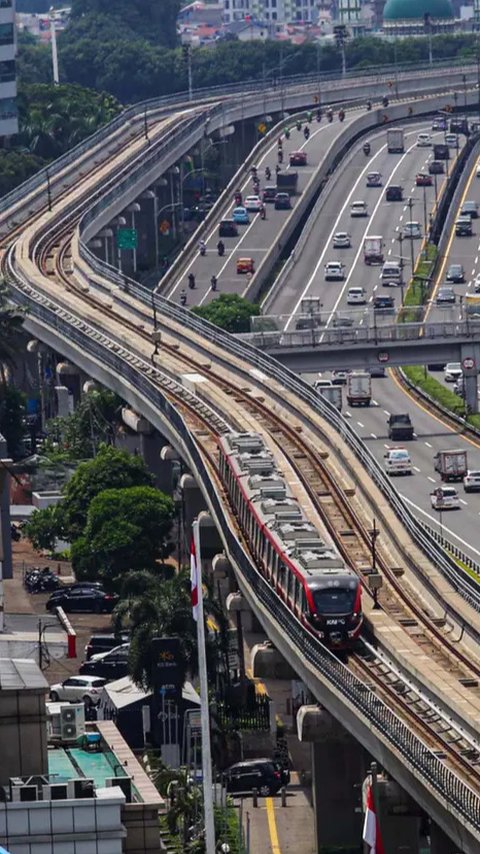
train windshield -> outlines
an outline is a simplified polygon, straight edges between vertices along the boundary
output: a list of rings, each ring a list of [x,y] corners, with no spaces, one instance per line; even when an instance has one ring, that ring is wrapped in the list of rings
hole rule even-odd
[[[355,603],[356,593],[355,587],[351,589],[343,588],[329,588],[318,589],[313,591],[313,596],[316,610],[318,614],[342,614],[352,612]]]

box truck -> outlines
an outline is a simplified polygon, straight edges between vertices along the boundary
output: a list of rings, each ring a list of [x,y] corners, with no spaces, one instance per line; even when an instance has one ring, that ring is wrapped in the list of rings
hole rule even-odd
[[[347,400],[349,405],[369,406],[371,401],[371,375],[367,372],[354,372],[348,375],[347,382]]]
[[[462,481],[467,471],[467,452],[464,450],[441,450],[436,453],[434,457],[434,468],[439,474],[442,481]]]
[[[404,132],[403,128],[391,128],[387,130],[387,149],[389,153],[404,153]]]

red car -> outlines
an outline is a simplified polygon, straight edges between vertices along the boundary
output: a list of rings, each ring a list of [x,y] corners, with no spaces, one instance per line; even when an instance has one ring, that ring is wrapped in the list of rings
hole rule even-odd
[[[302,166],[307,165],[307,154],[303,151],[298,151],[290,153],[289,158],[290,166]]]
[[[432,186],[433,180],[431,175],[423,172],[419,172],[416,176],[416,186]]]

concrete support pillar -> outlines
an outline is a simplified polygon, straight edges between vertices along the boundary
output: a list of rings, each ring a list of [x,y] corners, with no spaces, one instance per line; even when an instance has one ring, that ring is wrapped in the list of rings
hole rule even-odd
[[[241,624],[243,631],[253,632],[254,630],[255,622],[253,613],[243,596],[240,592],[235,592],[228,595],[226,601],[226,607],[227,613],[233,615],[234,619],[236,619],[239,613],[241,616]]]
[[[192,526],[193,522],[206,507],[205,499],[192,474],[183,474],[180,480],[180,487],[182,491],[184,500],[184,517],[183,522],[184,532],[187,542],[190,542],[192,537]],[[204,531],[202,531],[202,546],[204,541]],[[202,557],[206,556],[202,549]]]
[[[376,787],[377,791],[378,811],[384,849],[391,854],[419,854],[420,849],[419,845],[421,818],[421,811],[405,791],[393,780],[377,777]]]
[[[260,678],[270,678],[291,680],[296,678],[295,672],[277,649],[268,641],[260,644],[256,644],[252,649],[251,657],[253,676]]]
[[[316,840],[316,854],[321,854],[327,848],[357,850],[362,836],[361,784],[368,766],[368,756],[365,750],[348,731],[325,710],[318,706],[302,706],[297,714],[297,728],[300,741],[312,742],[312,793],[314,809]]]
[[[440,827],[432,821],[430,831],[430,854],[461,854],[457,846],[450,839]]]
[[[65,386],[55,386],[55,390],[57,401],[57,413],[58,417],[67,417],[72,413],[73,401],[69,392],[69,389]]]
[[[0,457],[1,461],[0,470],[0,632],[4,631],[4,600],[3,579],[12,579],[13,573],[12,548],[11,531],[10,508],[10,468],[13,462],[8,456],[6,450],[6,443],[0,435]]]

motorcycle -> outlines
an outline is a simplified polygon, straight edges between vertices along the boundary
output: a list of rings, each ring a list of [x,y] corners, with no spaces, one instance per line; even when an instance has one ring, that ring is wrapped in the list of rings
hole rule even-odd
[[[234,195],[235,204],[238,206],[241,206],[242,204],[242,195],[240,191],[236,191]]]
[[[366,155],[368,156],[370,154],[371,150],[370,142],[369,144],[368,142],[363,145],[363,150],[365,154]]]
[[[217,278],[214,274],[211,278],[211,289],[212,291],[216,291],[217,289]]]
[[[204,257],[206,254],[206,246],[203,242],[199,247],[199,252],[200,256]]]
[[[304,137],[306,141],[309,139],[310,132],[308,126],[305,126],[304,131]]]
[[[265,169],[265,177],[268,182],[271,178],[271,171],[269,167],[267,166]]]
[[[185,306],[187,302],[187,296],[185,292],[183,291],[180,295],[180,304],[183,306]]]
[[[188,285],[190,289],[194,289],[195,287],[195,277],[191,272],[188,277]]]
[[[267,219],[266,218],[266,211],[264,206],[263,205],[260,209],[260,218],[263,220]]]
[[[285,130],[285,137],[288,141],[290,137],[290,130],[291,129],[287,128]]]
[[[320,109],[316,111],[316,120],[319,124],[321,121],[322,117],[322,113]]]
[[[327,113],[327,118],[329,123],[332,123],[333,119],[333,111],[329,110]]]
[[[217,247],[218,255],[222,258],[225,252],[225,247],[222,241],[219,241],[218,245],[217,243]]]
[[[343,122],[345,118],[345,113],[343,109],[341,110],[340,110],[338,115],[340,123],[341,122]]]
[[[280,149],[278,151],[278,162],[281,164],[283,161],[283,151],[284,150]]]
[[[372,103],[369,99],[369,101],[367,101],[366,107],[367,111],[371,111],[372,107]]]

